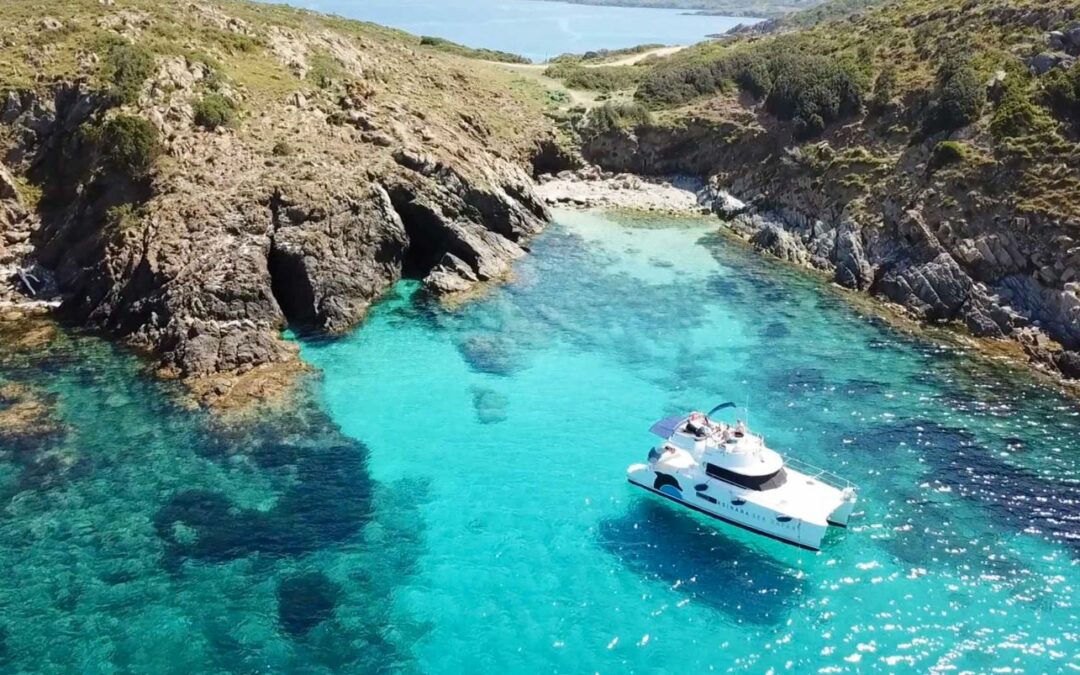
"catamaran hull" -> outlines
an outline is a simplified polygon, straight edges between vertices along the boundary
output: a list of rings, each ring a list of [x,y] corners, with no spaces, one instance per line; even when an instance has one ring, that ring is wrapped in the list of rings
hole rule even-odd
[[[636,482],[632,479],[627,479],[631,484],[672,501],[685,507],[725,523],[802,549],[815,552],[820,550],[820,536],[816,544],[807,543],[790,538],[777,533],[767,531],[733,519],[698,505],[672,495]]]
[[[818,551],[830,524],[845,525],[855,501],[847,501],[830,515],[828,521],[815,522],[791,516],[755,503],[741,489],[715,481],[682,475],[675,476],[655,471],[648,465],[641,464],[630,467],[627,480],[635,486],[725,523],[807,550]]]

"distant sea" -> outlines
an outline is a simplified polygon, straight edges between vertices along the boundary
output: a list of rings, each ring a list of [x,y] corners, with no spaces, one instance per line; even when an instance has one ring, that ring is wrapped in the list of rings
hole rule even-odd
[[[514,52],[539,62],[560,54],[605,48],[614,49],[648,43],[685,44],[703,41],[709,35],[721,33],[740,23],[754,23],[755,18],[693,15],[685,10],[594,6],[530,0],[298,0],[290,4],[318,11],[395,27],[415,34],[441,37],[470,46]]]

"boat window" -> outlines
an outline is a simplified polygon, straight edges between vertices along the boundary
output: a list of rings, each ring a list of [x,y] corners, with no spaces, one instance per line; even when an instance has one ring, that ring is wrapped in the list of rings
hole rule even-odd
[[[792,518],[791,516],[779,515],[775,518],[780,522],[789,522],[793,519]]]
[[[786,471],[782,468],[775,473],[758,476],[747,476],[723,468],[707,462],[706,467],[706,474],[711,477],[720,479],[750,489],[760,491],[768,490],[780,487],[786,482]]]
[[[699,491],[700,492],[707,491],[708,487],[708,484],[704,483],[702,483],[695,486],[695,490]]]

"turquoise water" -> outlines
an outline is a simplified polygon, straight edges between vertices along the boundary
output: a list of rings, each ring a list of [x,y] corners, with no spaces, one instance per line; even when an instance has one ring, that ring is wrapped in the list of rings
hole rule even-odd
[[[415,34],[442,37],[469,46],[509,51],[539,62],[564,53],[580,53],[601,48],[616,49],[650,43],[689,44],[702,41],[710,34],[722,33],[740,23],[753,23],[755,19],[694,15],[683,10],[593,6],[533,0],[308,0],[292,3],[306,8],[395,27]]]
[[[175,404],[170,385],[145,377],[138,361],[90,337],[71,337],[41,356],[0,355],[0,383],[23,382],[56,408],[60,428],[28,436],[0,436],[0,670],[62,672],[630,672],[927,670],[1057,672],[1077,668],[1080,637],[1080,406],[1007,369],[970,359],[960,351],[908,338],[857,314],[819,281],[758,257],[714,234],[715,220],[658,221],[561,212],[506,285],[451,310],[426,300],[411,281],[399,285],[359,330],[340,340],[302,340],[303,355],[319,370],[296,407],[246,425],[227,426]],[[832,468],[862,485],[862,500],[849,530],[831,532],[820,554],[809,553],[708,521],[628,486],[624,468],[642,459],[651,442],[646,427],[666,413],[729,399],[749,404],[751,422],[778,449]]]

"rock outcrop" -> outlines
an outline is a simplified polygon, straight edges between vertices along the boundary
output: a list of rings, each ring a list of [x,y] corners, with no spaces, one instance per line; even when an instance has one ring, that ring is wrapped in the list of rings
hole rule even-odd
[[[692,119],[675,126],[649,126],[609,132],[585,141],[583,156],[608,171],[696,175],[710,182],[704,194],[725,226],[765,252],[787,261],[830,272],[839,285],[871,293],[900,305],[922,321],[963,324],[974,336],[1017,339],[1037,362],[1074,378],[1080,357],[1080,240],[1069,221],[1006,209],[968,189],[942,180],[924,167],[928,156],[915,147],[892,159],[895,174],[874,174],[879,186],[869,195],[849,187],[852,178],[879,166],[861,157],[867,168],[837,160],[828,142],[790,150],[790,136],[748,122],[740,131],[731,125]],[[980,179],[1002,190],[1009,177],[990,166]]]
[[[405,275],[419,277],[432,294],[461,292],[478,282],[500,278],[549,218],[528,174],[537,155],[551,152],[551,130],[543,119],[496,84],[469,75],[459,60],[422,51],[393,36],[357,24],[344,26],[314,14],[301,15],[307,29],[231,16],[229,6],[207,3],[162,8],[141,16],[141,28],[122,21],[107,24],[117,39],[139,45],[140,30],[161,21],[187,26],[193,35],[226,33],[248,36],[246,66],[257,69],[257,78],[237,68],[223,73],[212,60],[153,54],[153,69],[132,100],[121,105],[93,82],[109,73],[87,59],[90,77],[0,92],[0,145],[8,164],[0,170],[0,270],[9,279],[28,269],[54,280],[64,316],[118,337],[154,356],[164,374],[186,378],[230,377],[297,359],[296,346],[280,337],[285,326],[339,333],[354,326],[387,288]],[[124,117],[149,121],[162,156],[143,172],[119,166],[113,151],[95,140],[109,121]],[[195,108],[206,99],[235,111],[212,124]],[[17,174],[42,194],[36,205],[19,198]],[[28,300],[29,290],[11,283],[11,290]],[[227,393],[220,387],[197,387],[215,396]],[[99,11],[108,17],[121,11],[106,7]],[[223,47],[206,44],[211,55]]]

